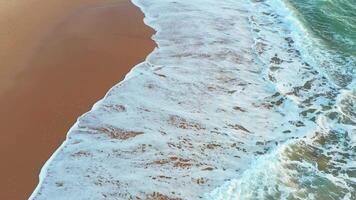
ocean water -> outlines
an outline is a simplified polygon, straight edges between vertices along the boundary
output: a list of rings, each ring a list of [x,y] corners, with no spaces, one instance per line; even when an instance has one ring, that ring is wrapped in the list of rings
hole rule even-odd
[[[301,20],[305,26],[313,32],[315,36],[321,38],[325,44],[329,49],[333,49],[346,56],[356,56],[356,3],[351,0],[285,0],[286,3],[291,6],[299,20]]]
[[[354,80],[356,64],[355,55],[356,57],[356,4],[354,1],[346,0],[312,0],[308,1],[302,0],[284,0],[285,4],[297,19],[308,32],[310,36],[318,40],[316,43],[319,49],[323,49],[324,51],[319,52],[320,56],[319,64],[325,69],[331,79],[339,85],[339,86],[344,87],[350,84]]]
[[[318,200],[347,199],[356,199],[356,158],[355,133],[356,107],[355,86],[356,64],[355,60],[356,36],[356,3],[345,0],[269,0],[265,1],[252,1],[251,18],[252,29],[255,34],[255,43],[254,47],[257,53],[257,57],[265,67],[265,77],[275,85],[279,98],[274,104],[283,105],[283,101],[292,100],[294,105],[298,107],[299,111],[286,109],[290,112],[299,112],[299,121],[293,125],[304,127],[307,122],[313,122],[309,129],[300,135],[293,131],[285,131],[286,138],[266,154],[260,157],[251,165],[251,169],[244,171],[240,177],[225,184],[208,195],[208,199],[314,199]]]
[[[45,199],[145,199],[270,200],[337,200],[352,200],[356,198],[356,147],[355,34],[355,5],[352,1],[302,0],[135,0],[134,3],[145,13],[145,23],[157,31],[153,37],[158,47],[140,64],[133,68],[123,81],[114,86],[101,101],[95,104],[92,110],[80,117],[68,134],[66,141],[47,162],[41,171],[40,182],[30,199],[38,200]]]

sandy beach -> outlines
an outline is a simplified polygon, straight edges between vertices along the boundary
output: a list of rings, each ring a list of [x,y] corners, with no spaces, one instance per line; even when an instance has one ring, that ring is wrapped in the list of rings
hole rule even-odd
[[[67,132],[79,116],[89,110],[94,103],[103,97],[110,87],[121,80],[128,71],[135,65],[143,61],[154,47],[154,43],[150,38],[154,31],[143,23],[143,13],[128,0],[107,0],[103,1],[95,0],[63,1],[47,0],[8,1],[0,0],[0,23],[1,27],[0,38],[0,123],[0,153],[1,159],[0,172],[2,177],[0,199],[20,200],[28,198],[38,182],[39,171],[45,162],[64,140]]]
[[[356,7],[351,0],[336,1],[314,0],[266,0],[260,1],[228,0],[39,0],[0,0],[0,131],[1,181],[0,200],[143,200],[313,199],[332,200],[354,199],[356,195],[355,163],[356,153],[356,92],[355,54],[356,30],[354,15]]]

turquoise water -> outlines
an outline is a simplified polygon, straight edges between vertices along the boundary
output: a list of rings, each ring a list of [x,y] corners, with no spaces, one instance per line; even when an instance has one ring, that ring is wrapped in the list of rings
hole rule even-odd
[[[288,119],[288,126],[279,126],[289,130],[273,130],[265,135],[276,135],[283,133],[282,139],[273,138],[276,146],[254,160],[250,168],[246,170],[235,179],[225,184],[213,192],[214,200],[230,199],[253,200],[356,200],[356,194],[356,76],[356,0],[251,0],[250,11],[250,21],[255,43],[256,58],[263,69],[261,74],[277,92],[270,101],[276,109],[271,112],[281,113],[285,119],[294,115],[299,119],[294,123]],[[268,117],[272,121],[273,117]]]
[[[328,47],[336,50],[348,56],[356,56],[356,1],[352,0],[287,0],[298,12],[303,22],[307,26],[312,30],[315,35],[323,39],[328,46]]]
[[[340,86],[344,87],[350,84],[354,78],[355,74],[356,66],[356,0],[284,0],[292,9],[302,24],[312,35],[320,40],[319,44],[324,45],[325,51],[330,51],[331,57],[332,67],[324,67],[327,68],[331,68],[327,71],[334,77],[336,83]]]
[[[262,43],[266,50],[259,51],[261,60],[268,60],[268,56],[276,55],[270,59],[272,64],[267,63],[269,80],[281,91],[304,82],[302,87],[294,87],[293,92],[284,93],[284,98],[299,99],[296,104],[304,111],[299,113],[304,124],[311,122],[315,124],[315,129],[308,130],[304,138],[288,138],[286,142],[267,155],[256,162],[256,168],[245,173],[236,184],[241,187],[240,196],[244,199],[298,199],[331,200],[340,199],[351,200],[356,199],[356,86],[356,0],[268,0],[264,1],[256,1],[253,19],[258,25],[257,43]],[[277,41],[279,36],[285,37],[289,44],[283,46],[281,41]],[[281,60],[288,60],[292,64],[283,66]],[[298,59],[303,60],[304,64],[297,64]],[[298,132],[291,131],[292,135],[296,136]],[[308,74],[308,70],[316,71]],[[292,73],[294,68],[298,73]]]

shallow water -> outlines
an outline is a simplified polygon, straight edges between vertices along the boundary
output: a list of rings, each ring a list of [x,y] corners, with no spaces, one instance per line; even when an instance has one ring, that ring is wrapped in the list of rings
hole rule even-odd
[[[208,195],[208,199],[316,199],[320,200],[333,199],[355,199],[356,182],[355,111],[355,59],[354,54],[356,30],[352,10],[355,6],[351,2],[343,1],[272,1],[252,1],[250,17],[255,40],[255,47],[257,57],[265,67],[265,77],[277,88],[279,100],[274,102],[280,108],[284,101],[293,101],[288,105],[299,109],[293,111],[290,107],[280,113],[288,117],[288,112],[299,112],[298,121],[290,124],[299,127],[304,127],[309,124],[309,128],[301,133],[289,129],[282,132],[287,134],[277,146],[253,162],[250,169],[246,170],[236,179],[225,184]],[[342,7],[335,7],[334,3],[340,3]],[[340,22],[341,14],[344,21]],[[347,7],[351,9],[346,12]]]
[[[148,1],[134,1],[145,12],[145,22],[158,32],[153,37],[158,46],[147,58],[145,62],[137,66],[126,76],[125,80],[112,88],[103,100],[97,103],[92,110],[81,117],[69,133],[67,140],[47,164],[42,173],[42,183],[34,195],[39,199],[54,197],[69,199],[79,194],[84,199],[96,199],[104,197],[108,199],[233,199],[314,199],[319,200],[355,198],[356,181],[355,92],[353,62],[346,59],[354,59],[353,54],[345,57],[340,50],[330,48],[303,22],[290,4],[281,0],[251,1],[234,0]],[[89,187],[91,192],[85,193]]]

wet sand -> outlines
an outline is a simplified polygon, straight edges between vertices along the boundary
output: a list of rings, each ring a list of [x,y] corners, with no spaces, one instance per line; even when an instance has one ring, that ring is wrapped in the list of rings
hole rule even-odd
[[[143,15],[140,10],[127,0],[116,1],[84,0],[66,2],[53,0],[30,0],[22,2],[18,0],[22,5],[8,5],[0,0],[0,25],[2,29],[0,36],[0,133],[0,154],[1,158],[0,173],[1,180],[0,185],[0,199],[22,200],[27,199],[37,184],[39,172],[44,163],[64,140],[68,130],[75,122],[77,117],[89,110],[94,103],[103,97],[112,86],[121,80],[128,71],[136,64],[140,63],[154,49],[154,43],[150,38],[154,31],[142,23]]]

